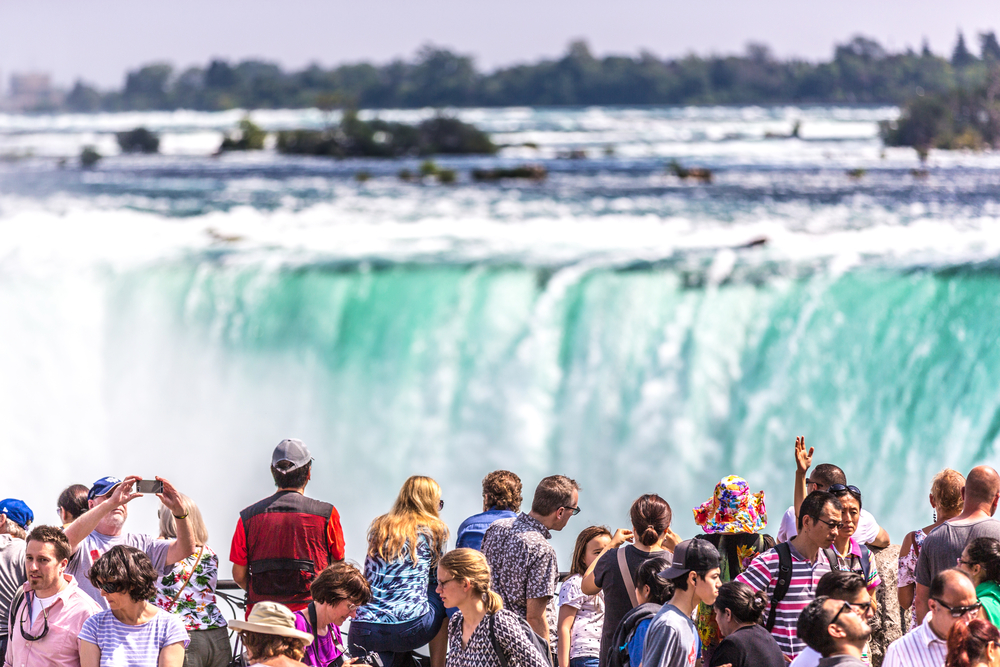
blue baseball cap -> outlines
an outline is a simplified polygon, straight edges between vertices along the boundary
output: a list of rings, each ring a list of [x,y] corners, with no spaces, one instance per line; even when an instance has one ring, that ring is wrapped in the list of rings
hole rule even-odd
[[[0,512],[22,528],[27,529],[33,521],[34,517],[32,510],[21,500],[11,498],[0,501]]]
[[[112,476],[107,476],[98,480],[93,484],[88,493],[88,500],[92,500],[97,497],[105,495],[110,492],[121,483],[121,480]]]

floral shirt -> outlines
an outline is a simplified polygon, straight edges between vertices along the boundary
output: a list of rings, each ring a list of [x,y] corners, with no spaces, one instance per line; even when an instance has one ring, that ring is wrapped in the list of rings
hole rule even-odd
[[[898,574],[897,587],[902,588],[916,583],[916,567],[920,549],[924,541],[927,536],[921,528],[913,532],[913,543],[909,552],[898,559]],[[915,618],[915,602],[910,606],[911,618]]]
[[[197,551],[183,560],[175,563],[172,569],[157,581],[157,593],[152,602],[163,610],[180,616],[185,625],[186,630],[205,630],[226,627],[227,623],[216,603],[215,589],[218,577],[218,555],[206,544],[199,560]],[[176,601],[172,600],[181,591]]]

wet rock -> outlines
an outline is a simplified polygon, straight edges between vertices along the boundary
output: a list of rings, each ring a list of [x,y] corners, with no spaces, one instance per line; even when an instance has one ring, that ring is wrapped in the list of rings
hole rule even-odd
[[[880,667],[889,644],[901,637],[904,632],[897,595],[897,580],[899,545],[893,544],[880,551],[872,550],[875,562],[881,579],[881,583],[875,594],[878,605],[877,621],[872,624],[873,630],[870,644],[872,667]]]

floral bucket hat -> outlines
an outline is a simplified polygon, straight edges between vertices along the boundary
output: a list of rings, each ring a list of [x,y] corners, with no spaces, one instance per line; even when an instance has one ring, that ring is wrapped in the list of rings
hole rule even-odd
[[[712,498],[693,510],[695,521],[706,533],[757,533],[765,528],[767,521],[764,499],[764,491],[752,494],[745,479],[732,475],[724,478],[717,484]]]

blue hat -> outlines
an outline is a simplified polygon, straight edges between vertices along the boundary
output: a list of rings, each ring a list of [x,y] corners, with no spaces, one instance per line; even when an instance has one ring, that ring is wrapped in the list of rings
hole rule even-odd
[[[98,480],[93,484],[88,493],[88,500],[92,500],[98,496],[102,496],[110,492],[121,483],[121,480],[112,476],[107,476]]]
[[[0,502],[0,512],[22,528],[27,529],[33,521],[34,517],[32,510],[22,501],[17,499],[5,499]]]

